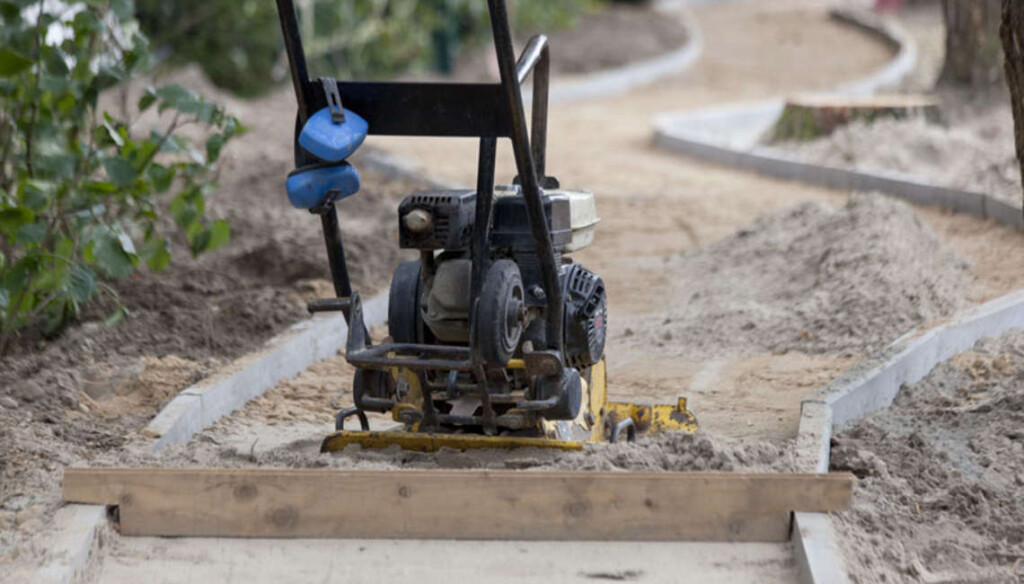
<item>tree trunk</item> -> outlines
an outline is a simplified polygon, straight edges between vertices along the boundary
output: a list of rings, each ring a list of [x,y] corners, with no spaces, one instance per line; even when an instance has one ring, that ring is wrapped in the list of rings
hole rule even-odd
[[[1002,0],[942,0],[946,26],[946,53],[944,66],[938,81],[938,85],[982,88],[996,86],[1002,82],[1002,58],[999,40],[999,30],[1002,13]]]
[[[1014,120],[1016,150],[1023,181],[1024,179],[1024,4],[1019,0],[1003,0],[1000,34],[1005,55],[1005,76],[1010,95]]]

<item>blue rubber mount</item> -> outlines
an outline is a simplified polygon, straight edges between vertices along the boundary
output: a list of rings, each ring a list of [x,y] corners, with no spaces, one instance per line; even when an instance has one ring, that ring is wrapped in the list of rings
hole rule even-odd
[[[328,162],[340,162],[356,151],[366,138],[368,131],[368,124],[361,116],[345,108],[345,122],[338,124],[332,122],[330,109],[326,107],[318,111],[307,120],[300,133],[298,141],[301,147],[318,158]]]
[[[360,185],[360,179],[357,169],[345,162],[338,164],[297,170],[290,173],[286,181],[286,189],[289,200],[295,208],[311,209],[316,208],[328,203],[348,197],[358,192]]]

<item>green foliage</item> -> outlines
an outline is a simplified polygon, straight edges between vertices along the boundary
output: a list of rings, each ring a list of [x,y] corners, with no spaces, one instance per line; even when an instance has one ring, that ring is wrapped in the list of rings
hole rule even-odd
[[[308,12],[302,10],[303,2],[296,0],[300,9],[300,24],[311,69],[316,73],[343,78],[381,78],[407,70],[427,67],[436,60],[434,38],[438,34],[450,37],[463,47],[472,47],[490,38],[487,4],[484,0],[310,0]],[[242,94],[253,94],[267,88],[285,73],[279,66],[283,63],[283,45],[274,1],[262,0],[137,0],[140,24],[153,37],[155,46],[169,49],[175,62],[197,62],[215,84]],[[517,30],[545,30],[571,26],[578,15],[591,8],[599,0],[508,0]]]
[[[138,19],[141,27],[153,40],[154,46],[171,48],[174,61],[185,63],[197,63],[214,83],[242,95],[253,95],[269,87],[274,77],[274,70],[284,52],[275,2],[268,0],[136,0]]]
[[[341,77],[370,78],[388,76],[410,69],[423,68],[436,61],[434,40],[438,34],[448,37],[464,49],[491,42],[491,32],[487,3],[481,0],[356,0],[345,2],[322,0],[314,4],[315,10],[313,36],[304,30],[304,36],[316,39],[307,43],[307,53],[313,57],[311,69]],[[577,17],[594,6],[596,0],[509,0],[508,4],[515,32],[533,31],[565,28],[573,25]]]
[[[226,223],[205,218],[205,198],[213,191],[217,160],[224,143],[241,130],[237,120],[189,90],[176,85],[147,89],[132,109],[127,84],[150,64],[149,45],[133,20],[131,0],[88,0],[69,6],[25,0],[0,0],[0,149],[0,353],[5,349],[17,329],[37,325],[52,334],[79,315],[83,306],[103,291],[117,298],[103,280],[127,277],[144,264],[153,271],[165,268],[170,260],[170,240],[157,228],[164,196],[194,255],[225,244],[230,233]],[[123,100],[119,116],[104,110],[100,98],[119,93]],[[179,130],[186,126],[196,126],[189,139]],[[116,321],[126,313],[121,307],[107,320]],[[139,119],[130,118],[134,108]]]

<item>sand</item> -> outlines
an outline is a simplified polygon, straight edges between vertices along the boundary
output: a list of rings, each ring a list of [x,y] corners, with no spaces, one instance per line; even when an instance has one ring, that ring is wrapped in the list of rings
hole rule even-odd
[[[887,119],[868,122],[859,121],[838,129],[828,137],[805,142],[776,142],[771,145],[813,163],[865,171],[895,172],[915,177],[924,182],[957,189],[988,194],[1016,206],[1021,206],[1022,196],[1021,176],[1015,152],[1012,115],[1009,104],[1002,102],[982,108],[958,106],[950,106],[944,110],[945,119],[939,124],[918,117],[903,120]]]
[[[852,511],[835,516],[842,548],[846,551],[846,563],[857,583],[892,582],[955,582],[1016,583],[1023,576],[1024,538],[1024,384],[1024,331],[1016,330],[998,338],[987,339],[936,368],[920,382],[902,389],[892,406],[838,432],[833,439],[832,470],[848,470],[859,476]]]
[[[691,357],[719,358],[729,354],[765,350],[776,354],[794,351],[847,355],[864,354],[879,349],[920,324],[952,314],[965,305],[965,294],[974,286],[968,263],[949,250],[909,205],[878,195],[855,195],[839,209],[811,201],[766,216],[724,240],[665,264],[664,270],[674,275],[672,302],[618,329],[631,345],[657,346],[659,353]]]

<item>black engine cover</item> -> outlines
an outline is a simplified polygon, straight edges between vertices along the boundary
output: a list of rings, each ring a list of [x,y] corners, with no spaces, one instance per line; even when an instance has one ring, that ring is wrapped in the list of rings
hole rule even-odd
[[[606,289],[601,278],[578,263],[573,263],[564,267],[561,276],[565,301],[564,353],[567,364],[578,369],[586,368],[598,362],[603,356],[606,337],[607,309]]]
[[[451,190],[416,193],[406,198],[399,206],[399,246],[404,249],[435,250],[462,250],[470,246],[475,220],[475,192],[470,190]],[[498,187],[495,192],[494,215],[490,247],[533,252],[533,241],[526,210],[525,201],[517,187]],[[546,220],[555,250],[561,250],[572,238],[568,197],[557,195],[543,197]],[[415,210],[422,210],[430,218],[427,226],[414,232],[406,222],[406,215]]]
[[[403,200],[399,207],[399,242],[402,249],[436,250],[441,249],[455,250],[469,248],[473,229],[475,210],[475,192],[470,190],[452,190],[416,193]],[[405,222],[406,215],[417,209],[427,212],[431,218],[430,228],[419,232],[412,231]]]

